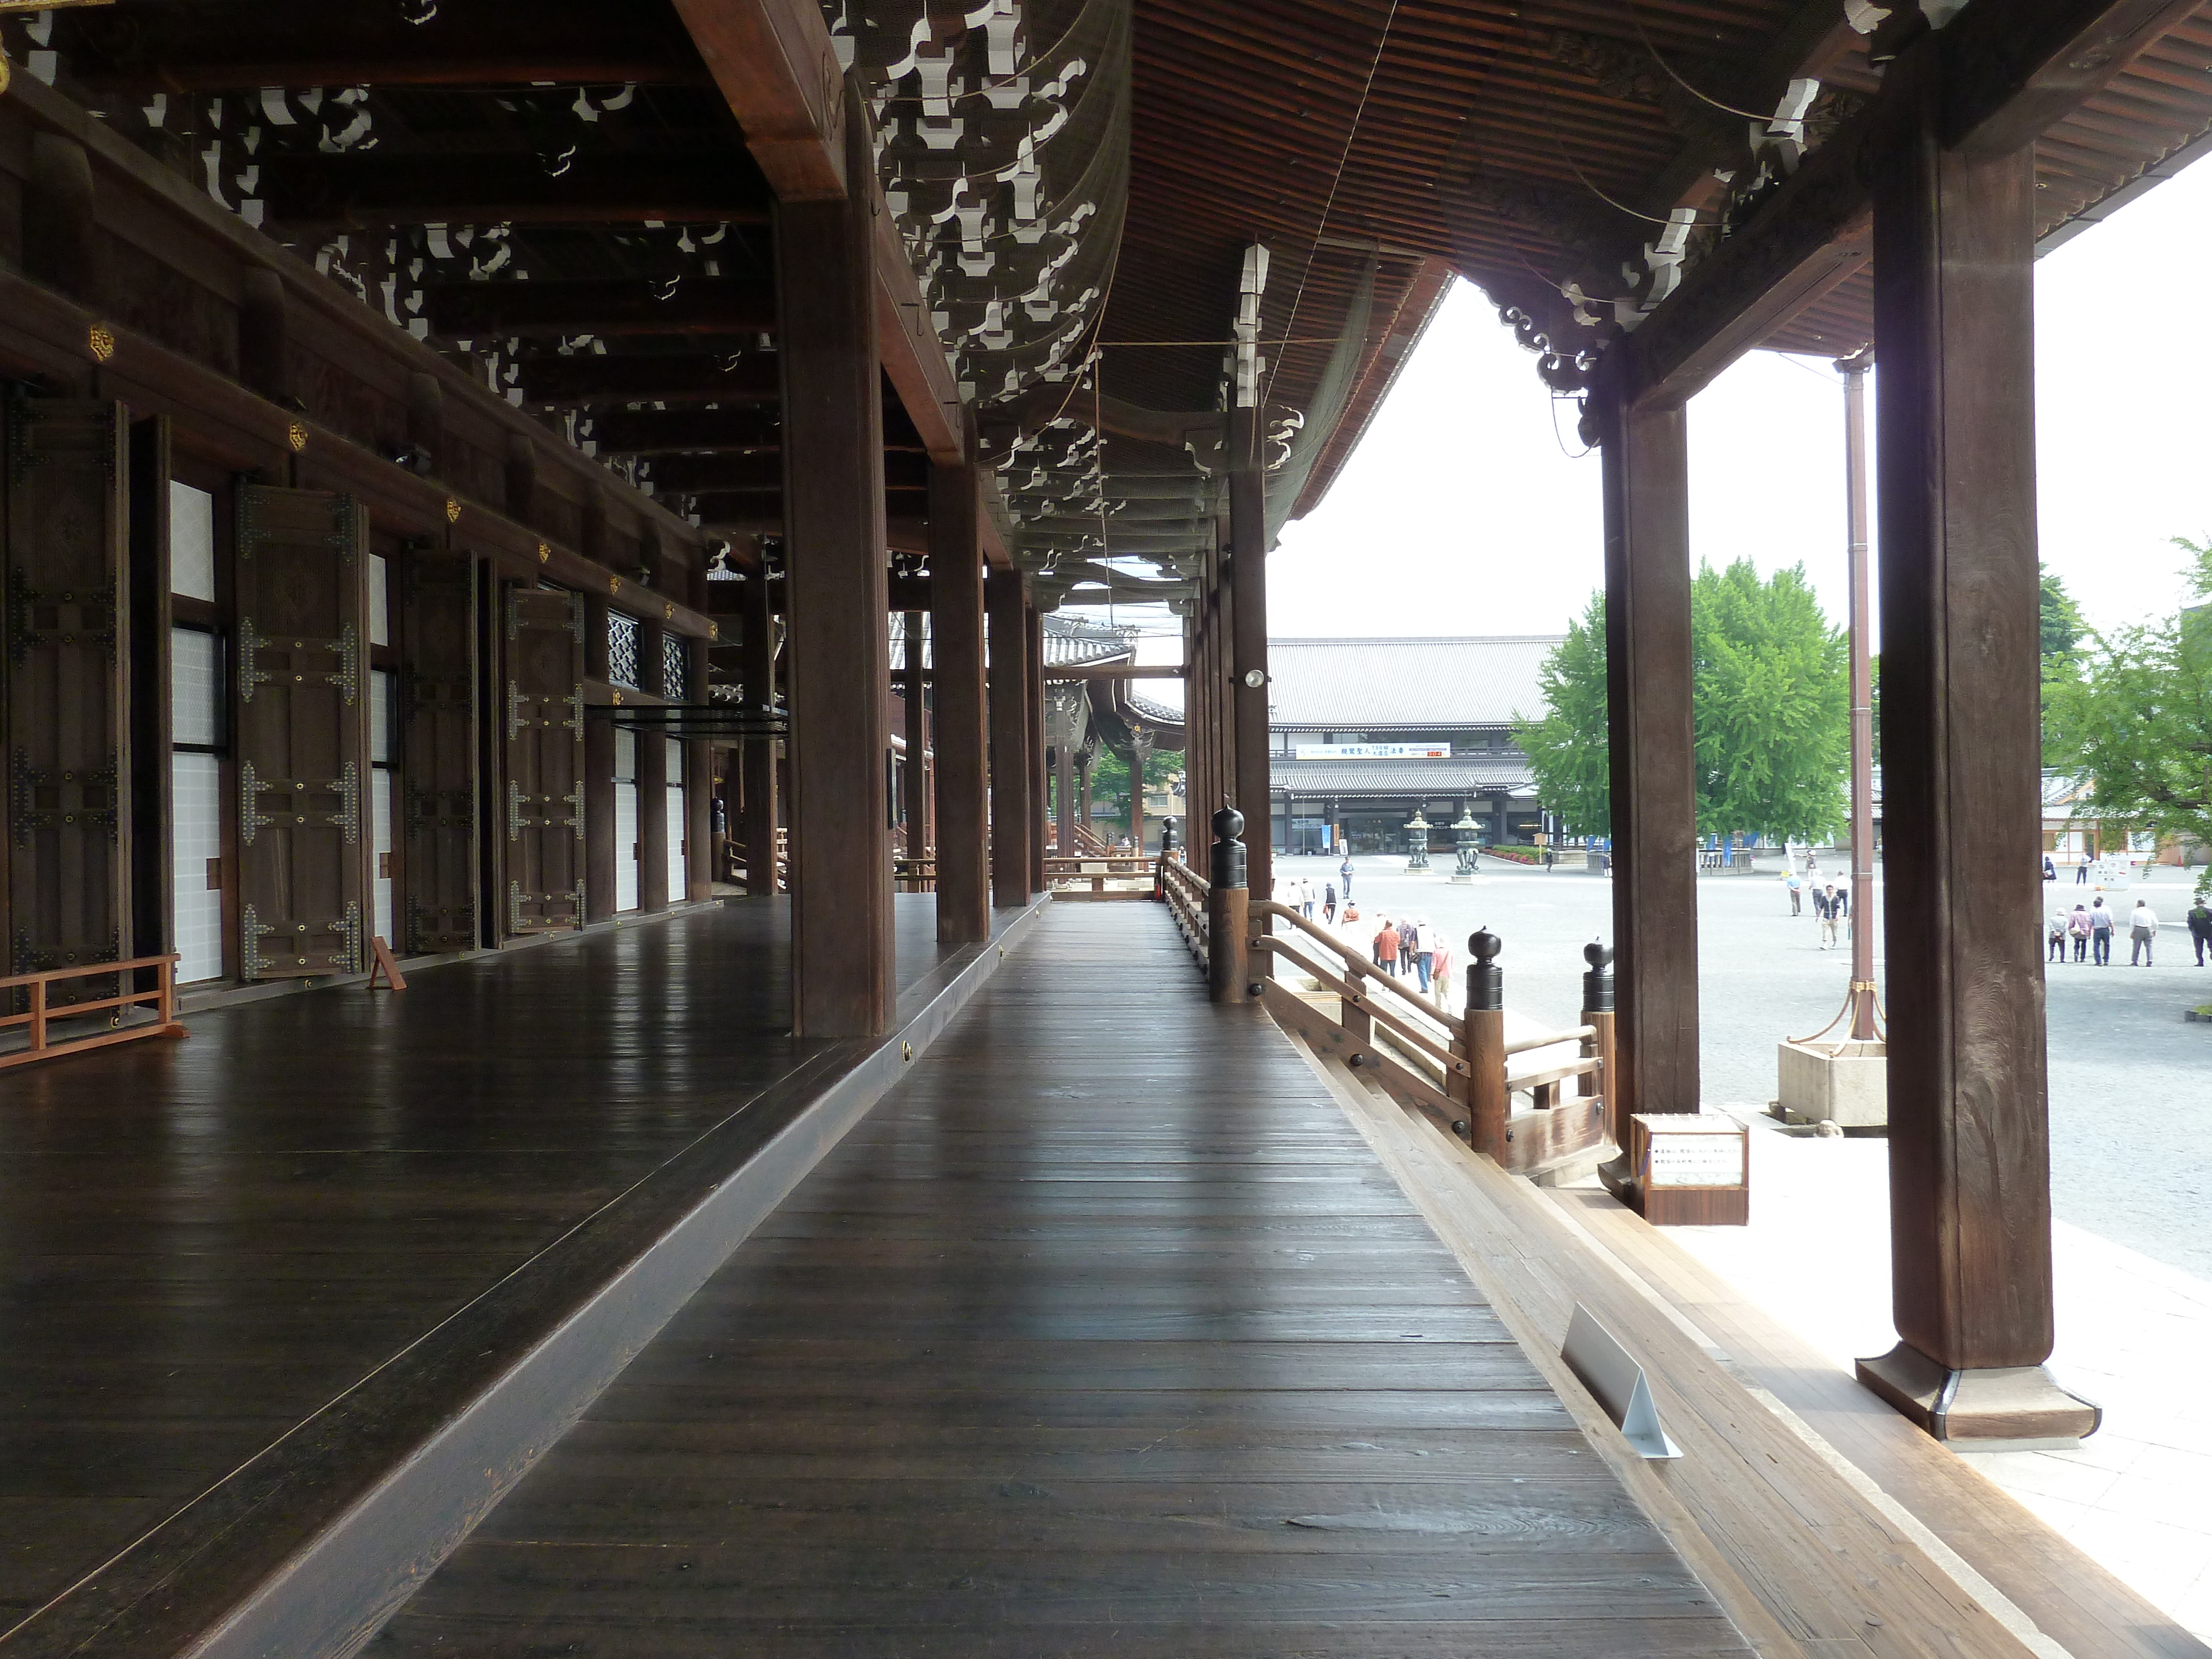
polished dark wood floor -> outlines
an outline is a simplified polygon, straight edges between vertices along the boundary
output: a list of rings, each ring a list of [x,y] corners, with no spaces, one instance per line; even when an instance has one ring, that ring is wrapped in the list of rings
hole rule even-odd
[[[310,1418],[813,1056],[787,1034],[787,919],[781,902],[745,902],[417,972],[403,994],[337,988],[193,1016],[187,1042],[123,1046],[7,1075],[0,1099],[0,1633],[229,1477]],[[900,898],[902,983],[911,984],[938,963],[933,899]],[[311,1448],[325,1492],[368,1476],[390,1449],[368,1441]]]
[[[1703,1655],[1747,1651],[1277,1030],[1255,1009],[1211,1009],[1163,912],[1135,905],[1060,905],[912,1073],[746,1244],[375,1640],[378,1659],[432,1656],[992,1656]]]

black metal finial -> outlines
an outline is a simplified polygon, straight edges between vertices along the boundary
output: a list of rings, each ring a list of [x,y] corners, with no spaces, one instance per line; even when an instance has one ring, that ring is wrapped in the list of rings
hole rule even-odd
[[[1467,976],[1467,1008],[1469,1012],[1501,1011],[1504,1006],[1502,970],[1495,960],[1503,950],[1503,939],[1486,928],[1473,933],[1468,940],[1468,951],[1473,962]]]
[[[1615,1010],[1615,987],[1612,967],[1614,951],[1598,939],[1583,947],[1583,954],[1589,967],[1583,977],[1583,1008],[1585,1012],[1611,1013]]]
[[[1162,819],[1161,842],[1161,851],[1165,852],[1174,850],[1179,844],[1178,820],[1171,816]]]
[[[1212,887],[1221,889],[1244,889],[1247,885],[1247,853],[1239,838],[1244,828],[1244,816],[1234,808],[1224,806],[1212,815],[1213,843],[1211,851],[1210,882]]]

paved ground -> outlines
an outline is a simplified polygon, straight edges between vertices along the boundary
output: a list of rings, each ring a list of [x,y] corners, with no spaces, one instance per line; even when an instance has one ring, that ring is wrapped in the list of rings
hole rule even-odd
[[[2212,1001],[2212,967],[2197,969],[2181,921],[2191,885],[2178,872],[2160,871],[2147,885],[2164,924],[2154,968],[2052,966],[2048,977],[2054,1205],[2058,1218],[2209,1280],[2212,1277],[2212,1139],[2203,1121],[2212,1106],[2212,1026],[2184,1023],[2184,1009]],[[1821,951],[1811,909],[1793,919],[1778,878],[1709,876],[1699,882],[1705,1094],[1709,1105],[1762,1107],[1775,1093],[1777,1041],[1817,1032],[1838,1012],[1850,975],[1847,950]],[[1476,883],[1455,886],[1445,873],[1407,874],[1401,859],[1355,860],[1354,891],[1366,927],[1380,915],[1427,916],[1463,947],[1467,933],[1484,925],[1504,939],[1508,1006],[1565,1024],[1579,1007],[1582,945],[1611,934],[1610,881],[1577,871],[1538,872],[1486,859]],[[1317,858],[1285,860],[1284,867],[1317,882],[1334,878],[1334,863]],[[2066,883],[2054,890],[2069,905],[2078,890]]]

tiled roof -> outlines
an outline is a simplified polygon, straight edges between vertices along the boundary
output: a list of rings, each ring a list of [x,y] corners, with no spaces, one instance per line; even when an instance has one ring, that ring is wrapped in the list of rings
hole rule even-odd
[[[1560,635],[1382,639],[1271,638],[1268,661],[1273,684],[1271,724],[1277,728],[1353,731],[1433,730],[1510,724],[1517,717],[1541,719],[1546,708],[1538,678],[1545,657],[1562,640]]]
[[[1289,790],[1297,794],[1439,796],[1507,790],[1522,795],[1534,791],[1529,763],[1519,756],[1393,759],[1296,759],[1277,756],[1271,765],[1271,784],[1275,790]]]

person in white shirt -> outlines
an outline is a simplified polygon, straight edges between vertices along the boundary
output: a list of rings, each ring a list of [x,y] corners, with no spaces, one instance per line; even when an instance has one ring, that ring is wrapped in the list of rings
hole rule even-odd
[[[1300,908],[1304,918],[1312,919],[1315,909],[1315,896],[1313,885],[1310,879],[1301,877],[1298,882]]]
[[[2150,965],[2153,944],[2159,927],[2158,919],[2144,901],[2138,898],[2130,918],[2131,951],[2131,965]]]

